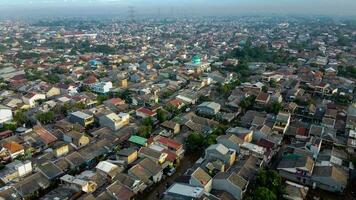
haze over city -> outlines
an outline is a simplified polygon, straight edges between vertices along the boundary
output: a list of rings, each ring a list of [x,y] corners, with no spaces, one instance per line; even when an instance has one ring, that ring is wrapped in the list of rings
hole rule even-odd
[[[282,200],[355,200],[356,192],[356,0],[0,0],[0,200]]]
[[[12,17],[31,16],[58,16],[62,15],[73,16],[80,16],[115,15],[124,16],[128,6],[135,6],[139,16],[151,15],[157,15],[158,10],[163,15],[215,15],[219,16],[230,15],[236,16],[241,15],[264,15],[268,14],[281,15],[320,15],[343,16],[354,16],[356,8],[356,0],[217,0],[126,0],[2,0],[0,3],[0,16]]]

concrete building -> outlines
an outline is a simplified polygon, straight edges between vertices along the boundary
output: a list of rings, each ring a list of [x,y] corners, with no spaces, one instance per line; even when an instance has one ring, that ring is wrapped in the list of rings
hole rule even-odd
[[[201,104],[197,107],[197,111],[202,114],[213,115],[217,114],[220,111],[221,105],[217,103],[213,102],[205,102]]]

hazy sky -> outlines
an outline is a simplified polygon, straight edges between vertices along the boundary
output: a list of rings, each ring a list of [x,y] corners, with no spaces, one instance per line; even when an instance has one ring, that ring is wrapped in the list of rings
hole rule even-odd
[[[116,11],[129,8],[127,6],[135,6],[137,13],[143,14],[153,14],[159,10],[161,14],[167,13],[168,14],[173,11],[177,13],[186,12],[184,13],[209,14],[225,14],[229,15],[248,14],[310,14],[356,16],[356,0],[0,0],[0,15],[19,16],[29,14],[47,15],[74,14],[81,14],[85,15],[92,14],[115,14]]]

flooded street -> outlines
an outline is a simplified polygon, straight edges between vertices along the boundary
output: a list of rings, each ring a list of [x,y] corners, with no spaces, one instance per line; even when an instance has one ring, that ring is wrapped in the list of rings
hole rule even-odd
[[[200,153],[193,154],[189,154],[187,153],[181,161],[179,166],[177,167],[177,171],[172,176],[168,177],[157,184],[153,186],[152,187],[152,188],[137,196],[137,199],[152,200],[156,200],[160,198],[163,194],[166,189],[174,182],[176,178],[182,175],[198,160],[201,155]],[[159,193],[160,197],[157,197]]]

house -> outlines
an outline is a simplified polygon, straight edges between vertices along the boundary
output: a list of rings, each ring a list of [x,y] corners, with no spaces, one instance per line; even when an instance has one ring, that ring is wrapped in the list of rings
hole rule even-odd
[[[119,200],[132,200],[134,196],[135,195],[133,191],[132,191],[128,188],[120,183],[116,181],[106,188],[106,192],[112,199]]]
[[[267,105],[270,100],[270,94],[264,92],[260,92],[256,98],[255,101],[257,106],[263,107]]]
[[[166,120],[168,121],[165,121],[162,123],[161,124],[162,127],[169,130],[170,131],[174,134],[178,134],[180,131],[180,124],[177,123],[171,120]]]
[[[289,180],[303,184],[310,184],[310,180],[313,172],[314,166],[315,165],[314,161],[311,157],[307,155],[293,154],[288,154],[290,155],[285,155],[279,163],[277,167],[277,169],[280,175],[286,179]]]
[[[305,186],[301,185],[288,181],[286,181],[285,194],[283,194],[283,198],[287,200],[302,200],[306,199],[309,188]]]
[[[251,142],[253,138],[253,130],[251,130],[241,127],[232,127],[226,130],[226,134],[233,134],[240,138],[241,139],[245,142]]]
[[[45,100],[46,98],[45,94],[33,93],[35,92],[31,92],[27,94],[22,97],[23,102],[28,105],[32,108],[35,107],[37,101],[41,100]]]
[[[15,159],[16,157],[24,155],[25,153],[24,147],[20,144],[14,141],[8,141],[4,143],[2,144],[4,145],[2,145],[5,150],[7,150],[7,151],[12,159]]]
[[[179,199],[186,200],[195,199],[199,199],[203,196],[204,192],[204,190],[202,187],[198,187],[182,183],[174,183],[165,191],[164,195],[165,193],[164,199]]]
[[[8,122],[12,121],[13,117],[12,111],[11,108],[10,108],[6,106],[0,105],[0,126],[5,123]]]
[[[56,87],[49,86],[45,86],[44,90],[45,92],[46,97],[49,98],[57,96],[61,94],[60,88]]]
[[[76,131],[69,131],[71,132],[64,133],[63,136],[63,141],[71,143],[74,147],[78,149],[85,146],[89,144],[90,140],[89,137],[88,137],[83,134]]]
[[[154,144],[159,146],[174,153],[176,155],[181,158],[183,156],[184,152],[183,144],[180,143],[172,139],[161,136],[157,136],[153,138],[152,139],[150,145]]]
[[[137,145],[142,146],[147,146],[147,139],[136,135],[131,135],[129,139],[127,140],[130,142]]]
[[[0,180],[5,184],[17,178],[26,176],[27,175],[31,173],[33,169],[32,170],[32,165],[31,161],[27,160],[27,161],[14,160],[14,161],[6,165],[5,166],[0,172]]]
[[[133,148],[124,148],[126,149],[122,149],[116,154],[119,161],[120,160],[124,160],[126,164],[130,164],[135,161],[137,160],[138,156],[138,151]]]
[[[52,145],[53,152],[54,154],[57,158],[60,157],[61,157],[69,153],[69,145],[67,143],[60,141],[56,142]]]
[[[50,132],[44,128],[40,125],[37,125],[33,127],[33,131],[40,137],[43,142],[47,145],[51,144],[58,140],[59,139]]]
[[[86,162],[86,161],[83,156],[82,156],[76,151],[73,152],[64,157],[64,160],[69,164],[69,168],[72,169],[74,169],[80,166],[84,163]]]
[[[240,152],[240,146],[244,141],[240,138],[233,134],[228,134],[226,135],[222,135],[217,137],[216,140],[218,144],[222,144],[226,147],[230,149],[234,149],[236,152]]]
[[[113,85],[111,81],[106,81],[108,82],[103,82],[95,83],[91,85],[91,90],[96,93],[102,94],[106,94],[110,92],[113,87]]]
[[[115,178],[119,183],[125,186],[131,190],[134,194],[136,194],[140,192],[143,192],[147,187],[141,180],[132,178],[132,177],[124,173],[119,173]]]
[[[42,173],[38,172],[27,177],[22,180],[23,181],[18,182],[13,186],[20,195],[21,195],[22,199],[27,199],[39,193],[39,192],[44,190],[50,187],[50,180],[47,179]]]
[[[213,102],[203,102],[202,104],[198,105],[197,109],[198,113],[209,115],[214,115],[218,113],[220,111],[221,105],[217,103]]]
[[[37,167],[37,171],[38,171],[44,175],[48,180],[54,180],[58,178],[59,177],[65,173],[58,167],[53,163],[51,162],[47,162],[38,166]]]
[[[148,158],[155,162],[159,164],[163,164],[165,162],[168,155],[168,154],[151,148],[145,147],[141,147],[138,153],[139,155],[139,157]]]
[[[117,174],[122,172],[123,170],[123,168],[116,165],[107,161],[100,161],[96,166],[95,168],[100,172],[104,174],[107,177],[111,179],[115,178]]]
[[[141,180],[148,185],[151,185],[152,183],[156,183],[162,180],[163,171],[160,165],[148,158],[145,158],[138,163],[128,170],[128,174],[134,178],[137,179]]]
[[[136,116],[143,118],[151,117],[155,117],[157,113],[155,111],[151,111],[151,110],[147,108],[142,107],[136,110]]]
[[[77,94],[78,94],[78,89],[79,89],[78,85],[72,84],[68,84],[68,85],[66,84],[60,83],[56,86],[60,89],[61,94],[67,95],[68,94],[69,96],[73,96]]]
[[[169,101],[169,105],[170,105],[178,109],[180,109],[185,105],[183,101],[179,99],[173,99]]]
[[[234,198],[238,200],[242,200],[243,198],[244,193],[246,192],[247,188],[249,182],[239,175],[233,172],[231,173],[223,172],[219,172],[221,173],[216,174],[213,179],[213,189],[224,191],[230,193]]]
[[[90,125],[94,123],[94,118],[93,116],[86,113],[79,111],[78,111],[71,113],[69,116],[69,120],[70,122],[75,124],[77,123],[85,127]]]
[[[60,178],[60,180],[63,185],[67,185],[77,190],[82,191],[86,193],[90,193],[95,191],[97,187],[97,184],[94,182],[90,180],[84,180],[83,178],[79,177],[75,177],[71,175],[67,174]]]
[[[205,192],[210,192],[212,189],[212,185],[213,181],[209,174],[202,169],[203,168],[198,167],[191,175],[189,180],[189,184],[193,186],[199,187],[203,188]]]
[[[205,159],[212,160],[219,160],[223,161],[226,165],[231,166],[233,165],[236,159],[236,151],[232,149],[228,149],[228,148],[221,144],[212,144],[214,145],[210,145],[205,151]]]
[[[272,130],[278,133],[284,134],[289,126],[291,117],[290,113],[280,112],[279,112],[277,116],[274,124]]]
[[[99,117],[99,122],[101,126],[107,127],[114,131],[115,131],[119,129],[128,124],[129,124],[129,121],[130,115],[126,113],[119,113],[119,115],[118,115],[114,113],[108,113],[110,114],[105,114]]]
[[[257,145],[252,143],[246,142],[244,142],[244,143],[240,145],[241,150],[240,151],[242,155],[252,155],[263,160],[263,161],[267,162],[270,160],[271,156],[272,155],[267,154],[268,151],[267,150],[265,147]]]
[[[315,166],[312,176],[312,183],[313,187],[316,187],[325,190],[333,192],[343,192],[347,185],[348,181],[348,173],[344,170],[340,168],[333,166]]]

